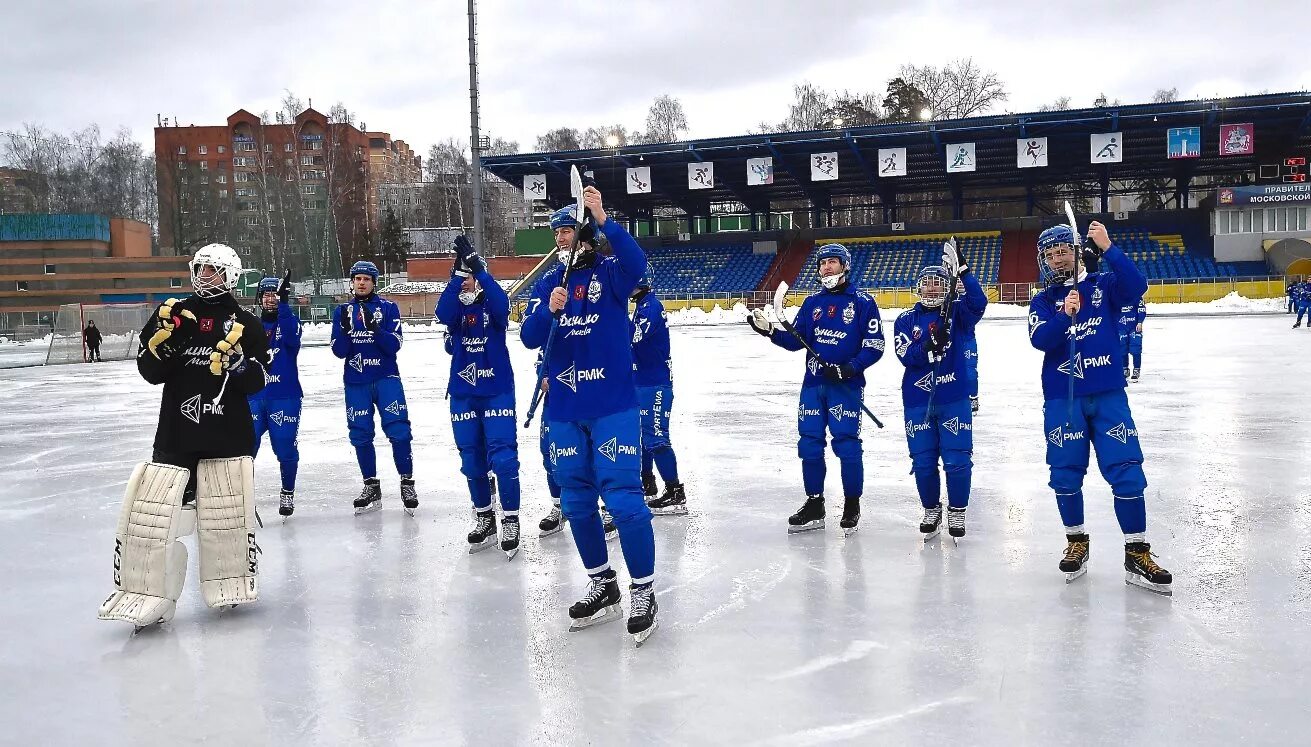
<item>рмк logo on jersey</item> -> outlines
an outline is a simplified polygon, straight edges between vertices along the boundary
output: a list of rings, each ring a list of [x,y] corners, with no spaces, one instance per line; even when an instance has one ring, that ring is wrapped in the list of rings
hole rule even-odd
[[[593,381],[605,379],[604,368],[580,369],[575,369],[575,365],[571,364],[568,368],[563,371],[556,377],[558,381],[569,387],[572,392],[577,393],[577,384],[587,381]]]
[[[476,386],[477,382],[477,366],[476,362],[472,362],[457,374],[457,375],[471,386]]]
[[[181,414],[194,423],[199,424],[200,418],[200,403],[201,395],[197,394],[183,402],[181,406]]]
[[[407,409],[405,404],[398,400],[392,402],[383,409],[388,412],[397,416],[403,411]]]
[[[1124,423],[1120,423],[1105,433],[1125,445],[1130,437],[1137,437],[1138,431],[1133,428],[1127,428]]]
[[[362,353],[357,353],[349,360],[348,365],[359,373],[363,374],[363,358]]]

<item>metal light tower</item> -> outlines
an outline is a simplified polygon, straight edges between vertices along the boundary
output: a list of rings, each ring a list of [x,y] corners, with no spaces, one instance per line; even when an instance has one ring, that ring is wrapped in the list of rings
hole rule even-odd
[[[470,100],[471,104],[471,138],[470,142],[472,159],[473,231],[473,242],[479,251],[486,253],[489,249],[484,244],[484,227],[481,164],[480,160],[484,145],[480,133],[479,114],[476,26],[476,0],[468,0],[468,7]]]

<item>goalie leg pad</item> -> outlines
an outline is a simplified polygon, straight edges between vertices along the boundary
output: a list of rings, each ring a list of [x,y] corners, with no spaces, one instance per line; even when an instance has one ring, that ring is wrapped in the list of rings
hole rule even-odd
[[[258,597],[257,575],[259,550],[255,542],[255,509],[253,485],[253,460],[250,456],[233,458],[201,460],[198,465],[196,494],[200,575],[202,591],[206,602],[211,608],[255,602]]]
[[[190,475],[188,469],[157,463],[142,463],[136,467],[128,482],[116,530],[114,557],[114,582],[116,590],[101,605],[98,615],[99,619],[125,621],[140,627],[171,620],[184,583],[187,566],[187,550],[178,538],[187,534],[194,528],[194,511],[183,509],[182,500]]]

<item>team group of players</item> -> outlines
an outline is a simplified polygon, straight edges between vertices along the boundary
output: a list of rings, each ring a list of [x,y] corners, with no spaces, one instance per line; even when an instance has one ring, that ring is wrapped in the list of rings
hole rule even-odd
[[[281,469],[280,515],[293,514],[302,394],[297,368],[301,324],[288,303],[287,279],[266,278],[259,284],[260,319],[240,308],[232,294],[241,263],[230,247],[210,244],[192,258],[194,296],[163,303],[143,330],[138,366],[145,380],[165,386],[152,461],[139,466],[128,486],[115,541],[115,593],[101,606],[101,617],[143,626],[171,619],[186,571],[186,549],[177,539],[198,530],[202,588],[211,607],[245,603],[258,598],[252,460],[266,431]],[[539,352],[536,397],[543,399],[539,441],[554,506],[538,527],[544,537],[569,527],[589,581],[584,597],[568,609],[573,630],[620,617],[621,594],[606,542],[616,537],[631,579],[628,630],[640,646],[656,626],[654,513],[686,514],[686,500],[669,434],[673,397],[669,334],[643,251],[623,227],[607,217],[600,193],[590,185],[583,192],[584,215],[570,205],[551,217],[560,262],[536,282],[525,312],[520,341]],[[1047,286],[1030,304],[1029,337],[1045,353],[1042,373],[1047,464],[1068,543],[1060,567],[1070,581],[1085,573],[1090,541],[1084,526],[1082,484],[1092,450],[1115,495],[1115,512],[1125,537],[1126,581],[1169,595],[1172,576],[1154,562],[1146,537],[1144,460],[1124,388],[1139,375],[1145,277],[1094,221],[1085,247],[1068,224],[1043,231],[1036,256]],[[976,327],[989,302],[961,252],[950,242],[940,263],[924,268],[917,281],[918,302],[896,319],[891,340],[903,370],[905,428],[914,478],[924,511],[920,529],[927,542],[937,536],[943,520],[939,463],[946,475],[948,533],[957,541],[964,536],[971,484],[974,413],[978,410]],[[850,282],[851,256],[842,245],[828,243],[816,253],[821,290],[805,299],[792,323],[760,308],[747,318],[751,328],[785,350],[807,351],[798,409],[798,448],[806,501],[788,520],[789,533],[823,528],[826,441],[839,460],[844,501],[840,525],[848,534],[858,527],[864,475],[861,435],[865,370],[882,359],[886,344],[877,302]],[[474,511],[470,553],[496,545],[512,559],[520,546],[520,491],[515,394],[507,344],[511,303],[473,246],[460,236],[450,282],[436,305],[451,361],[448,389],[453,432]],[[380,508],[382,495],[373,443],[376,414],[392,448],[403,508],[412,515],[418,506],[407,403],[396,359],[404,337],[398,307],[376,294],[377,268],[360,261],[350,269],[353,297],[332,314],[332,353],[343,360],[347,428],[365,486],[353,505],[358,515]]]

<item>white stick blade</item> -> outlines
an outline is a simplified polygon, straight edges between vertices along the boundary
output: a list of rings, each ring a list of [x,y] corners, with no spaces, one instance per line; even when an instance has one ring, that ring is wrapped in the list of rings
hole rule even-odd
[[[784,281],[780,281],[774,295],[773,303],[776,314],[782,319],[783,307],[783,303],[789,288],[788,284]]]
[[[585,215],[583,201],[583,188],[580,171],[576,165],[571,166],[570,177],[571,183],[570,192],[576,201],[576,218],[579,225],[583,224],[585,220]]]
[[[1064,211],[1068,222],[1074,237],[1074,242],[1076,247],[1081,246],[1081,236],[1077,224],[1074,211],[1069,202],[1065,200],[1064,205]]]

